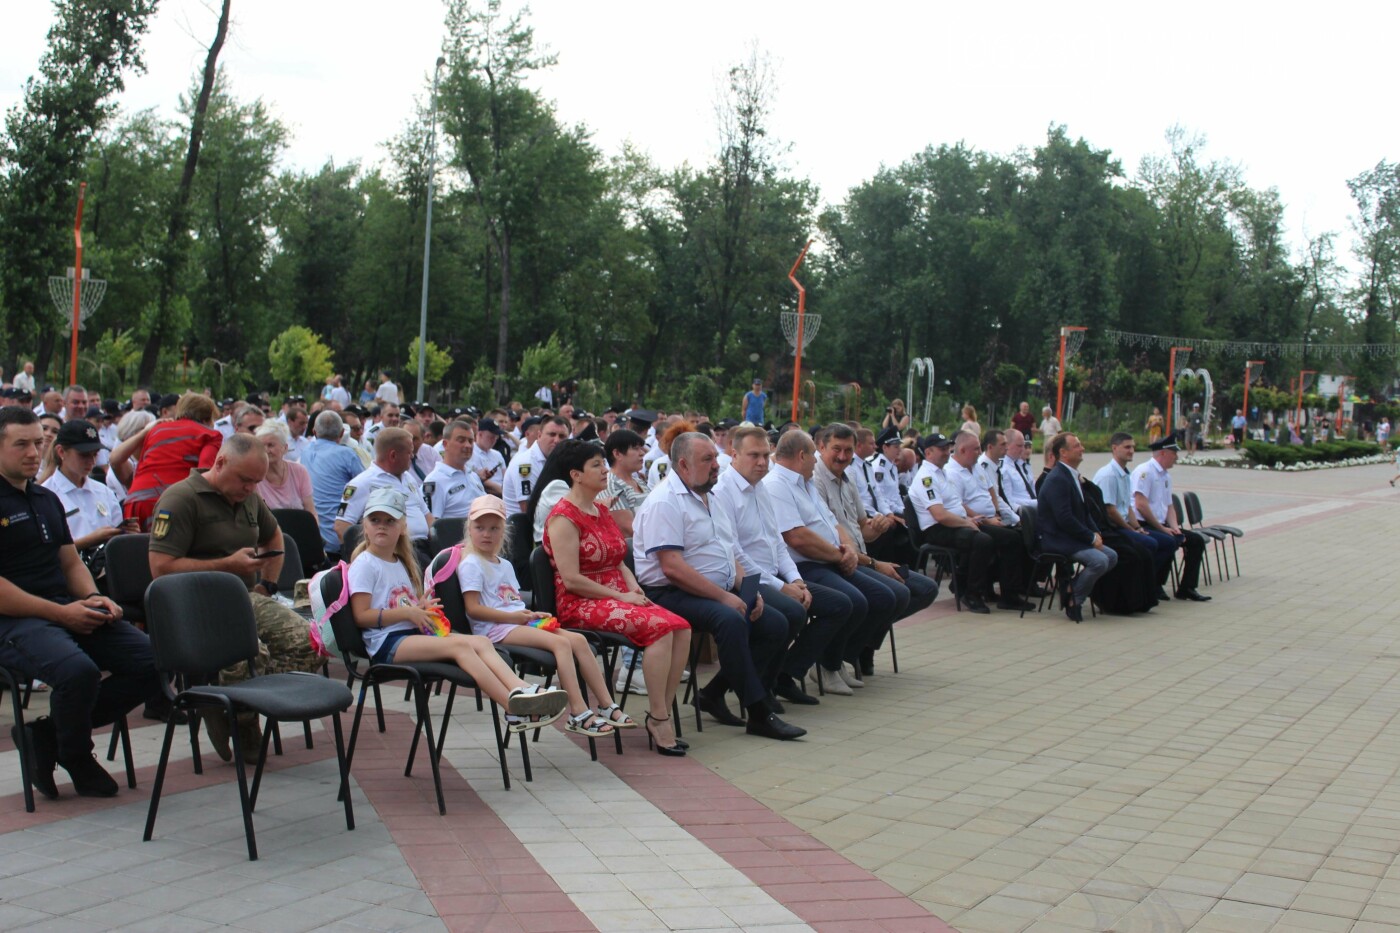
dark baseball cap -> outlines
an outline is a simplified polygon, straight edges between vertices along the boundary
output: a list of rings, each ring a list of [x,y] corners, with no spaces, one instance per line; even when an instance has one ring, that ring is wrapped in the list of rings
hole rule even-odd
[[[56,437],[56,443],[68,449],[87,453],[107,448],[101,442],[96,428],[84,420],[67,421],[61,426]]]
[[[919,442],[919,448],[922,452],[932,447],[943,448],[951,447],[951,440],[940,433],[933,433],[922,438]]]
[[[477,432],[489,432],[500,438],[503,432],[495,420],[488,417],[481,417],[477,423]]]
[[[543,423],[544,419],[538,416],[531,416],[523,421],[521,425],[522,432],[532,427]]]

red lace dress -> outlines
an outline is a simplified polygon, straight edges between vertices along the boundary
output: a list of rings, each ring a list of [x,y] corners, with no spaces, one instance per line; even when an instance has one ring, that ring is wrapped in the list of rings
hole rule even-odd
[[[672,631],[688,629],[690,625],[683,618],[657,605],[637,606],[618,599],[581,598],[567,590],[559,576],[546,520],[542,545],[555,567],[556,612],[561,624],[568,627],[611,632],[623,635],[644,648]],[[579,570],[593,581],[622,593],[628,588],[622,569],[627,544],[608,510],[600,509],[597,516],[586,515],[566,498],[556,504],[548,517],[561,516],[576,526],[579,537]]]

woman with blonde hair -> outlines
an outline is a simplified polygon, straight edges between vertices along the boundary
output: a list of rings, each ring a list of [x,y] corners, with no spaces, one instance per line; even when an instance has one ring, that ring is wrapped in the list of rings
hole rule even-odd
[[[977,413],[975,407],[970,404],[965,404],[961,411],[964,421],[960,427],[961,431],[967,432],[972,434],[980,440],[982,435],[982,429],[977,419]]]
[[[908,428],[911,422],[911,418],[905,409],[905,402],[901,399],[894,399],[886,410],[885,416],[881,423],[882,430],[894,427],[901,432]]]

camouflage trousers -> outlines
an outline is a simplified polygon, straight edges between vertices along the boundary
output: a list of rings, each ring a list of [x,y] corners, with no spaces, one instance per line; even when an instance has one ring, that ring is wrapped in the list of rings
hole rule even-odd
[[[250,592],[259,643],[256,659],[256,669],[259,674],[280,673],[299,671],[313,673],[318,671],[322,663],[311,643],[309,635],[309,622],[288,607],[274,599]],[[220,671],[219,683],[225,685],[236,683],[248,679],[248,666],[245,661]]]

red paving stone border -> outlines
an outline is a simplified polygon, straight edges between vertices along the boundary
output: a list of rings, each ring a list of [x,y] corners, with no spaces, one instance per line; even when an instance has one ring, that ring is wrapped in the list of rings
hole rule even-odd
[[[665,759],[648,752],[640,734],[628,737],[625,756],[600,755],[600,762],[661,811],[808,924],[820,931],[922,931],[926,933],[957,932],[922,906],[829,847],[694,759]]]

